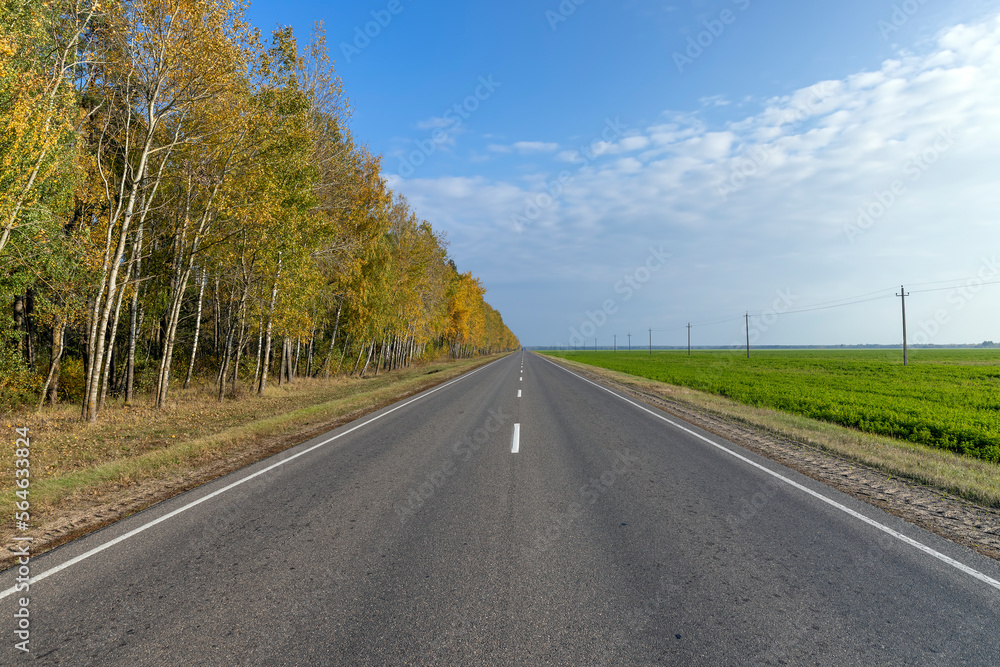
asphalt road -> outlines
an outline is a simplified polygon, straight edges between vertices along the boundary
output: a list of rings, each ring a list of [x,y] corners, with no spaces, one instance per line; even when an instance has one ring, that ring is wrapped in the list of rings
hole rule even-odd
[[[367,664],[558,665],[929,664],[996,665],[1000,660],[1000,565],[648,407],[636,405],[535,355],[518,353],[160,505],[30,561],[30,592],[10,594],[17,571],[0,574],[0,661],[108,665]],[[20,597],[29,597],[30,654],[15,649]]]

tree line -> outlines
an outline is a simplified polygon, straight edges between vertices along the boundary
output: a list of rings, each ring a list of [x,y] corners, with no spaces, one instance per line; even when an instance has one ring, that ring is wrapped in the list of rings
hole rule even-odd
[[[301,376],[378,373],[442,354],[464,357],[515,349],[519,342],[483,297],[485,289],[471,273],[461,273],[448,257],[446,240],[382,180],[380,158],[354,139],[349,128],[350,107],[327,50],[321,23],[303,48],[288,27],[278,29],[266,40],[245,20],[246,5],[228,0],[0,0],[0,265],[0,407],[79,399],[82,419],[94,422],[110,396],[132,403],[142,393],[162,408],[176,384],[214,381],[220,401]]]

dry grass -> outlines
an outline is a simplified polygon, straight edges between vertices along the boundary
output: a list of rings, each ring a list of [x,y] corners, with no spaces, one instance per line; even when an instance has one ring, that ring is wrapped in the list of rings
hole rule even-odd
[[[9,417],[5,422],[11,445],[16,437],[13,427],[28,426],[31,439],[31,477],[30,494],[32,523],[36,528],[63,513],[112,501],[135,487],[159,480],[203,477],[208,468],[223,474],[226,461],[244,465],[308,437],[333,423],[355,417],[449,379],[490,360],[483,359],[431,363],[371,378],[298,379],[290,385],[269,387],[263,396],[246,395],[219,403],[211,385],[173,390],[171,403],[161,411],[144,404],[128,408],[116,402],[106,407],[96,425],[79,422],[79,405],[61,405]],[[0,501],[13,511],[14,469],[12,464],[0,467]],[[10,524],[0,527],[0,544],[13,535]]]
[[[748,406],[723,397],[563,359],[555,359],[559,363],[603,377],[645,393],[652,394],[713,415],[781,436],[888,473],[948,492],[989,507],[1000,507],[1000,466],[978,459],[923,445],[865,433],[833,424],[773,410]]]

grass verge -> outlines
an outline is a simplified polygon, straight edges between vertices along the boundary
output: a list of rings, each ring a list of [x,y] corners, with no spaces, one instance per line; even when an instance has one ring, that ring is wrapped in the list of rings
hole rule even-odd
[[[1000,465],[925,445],[862,432],[845,427],[771,409],[748,406],[720,396],[556,357],[551,357],[569,368],[586,371],[642,393],[650,394],[725,419],[778,435],[851,461],[952,494],[987,507],[1000,508]]]

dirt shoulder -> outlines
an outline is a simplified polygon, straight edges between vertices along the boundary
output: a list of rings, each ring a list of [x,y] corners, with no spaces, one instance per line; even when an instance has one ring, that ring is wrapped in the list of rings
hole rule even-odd
[[[145,439],[149,449],[128,446],[133,456],[105,457],[89,466],[81,464],[53,475],[32,478],[31,517],[32,557],[234,471],[496,360],[500,355],[482,359],[432,363],[379,376],[376,380],[346,379],[313,382],[309,387],[275,389],[269,397],[245,399],[244,404],[217,408],[218,417],[209,428],[201,429],[193,439],[188,419],[204,413],[199,402],[175,405],[161,420],[175,425],[172,432],[162,424],[143,427],[142,422],[152,419],[144,412],[124,418],[111,416],[99,431],[68,418],[23,417],[31,429],[32,443],[62,449],[66,441],[76,442],[82,436],[106,443],[118,434],[120,444]],[[15,533],[12,524],[0,528],[0,571],[15,563],[13,536],[26,533]],[[3,496],[13,508],[13,490],[9,487]],[[127,440],[120,434],[128,427],[134,429]]]
[[[882,457],[878,466],[867,465],[853,457],[831,451],[830,441],[824,442],[823,434],[844,429],[820,423],[808,436],[795,426],[783,427],[783,423],[801,424],[804,418],[790,417],[772,411],[746,407],[716,396],[557,358],[546,357],[582,375],[626,394],[757,453],[943,537],[972,549],[985,556],[1000,560],[1000,509],[968,500],[937,486],[916,481],[883,461],[892,457]],[[851,438],[875,443],[883,447],[894,446],[884,438],[872,438],[852,432]],[[909,451],[914,448],[904,443],[896,443],[896,447]],[[1000,469],[994,466],[998,478]]]

